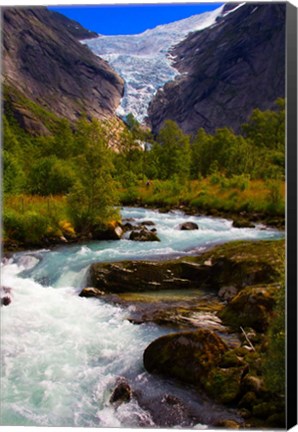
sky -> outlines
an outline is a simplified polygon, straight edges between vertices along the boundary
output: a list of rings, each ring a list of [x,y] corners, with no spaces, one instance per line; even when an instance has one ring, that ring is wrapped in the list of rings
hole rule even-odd
[[[161,24],[165,24],[218,8],[224,3],[185,3],[181,4],[144,4],[116,5],[62,6],[52,6],[48,9],[59,12],[78,22],[89,30],[105,35],[130,34],[137,34]]]

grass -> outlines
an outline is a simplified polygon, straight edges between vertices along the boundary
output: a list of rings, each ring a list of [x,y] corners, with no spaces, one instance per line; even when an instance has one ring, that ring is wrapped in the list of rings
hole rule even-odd
[[[73,228],[68,219],[66,204],[66,198],[62,196],[56,196],[46,197],[23,195],[7,196],[4,199],[3,226],[3,235],[4,245],[8,245],[15,242],[19,245],[38,246],[43,245],[44,238],[57,238],[63,236],[70,236],[74,234]]]
[[[200,180],[190,181],[182,185],[168,181],[153,181],[149,187],[142,184],[132,188],[120,190],[120,201],[124,204],[132,204],[137,200],[140,205],[173,206],[185,205],[199,211],[211,212],[215,210],[230,213],[239,213],[244,211],[250,213],[257,213],[264,216],[276,216],[283,217],[285,212],[285,185],[283,181],[246,180],[233,178],[231,179],[222,178],[217,181],[213,176]]]

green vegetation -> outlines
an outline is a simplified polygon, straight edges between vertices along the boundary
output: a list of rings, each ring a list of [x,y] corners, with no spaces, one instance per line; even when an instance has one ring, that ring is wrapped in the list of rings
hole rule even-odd
[[[243,125],[242,134],[237,135],[232,130],[225,128],[217,130],[212,136],[201,128],[194,137],[186,136],[175,122],[168,120],[156,136],[139,124],[130,113],[124,125],[119,122],[91,120],[83,117],[73,124],[52,114],[16,91],[5,86],[3,123],[4,139],[3,145],[4,239],[21,240],[26,244],[28,236],[20,233],[25,231],[23,220],[33,217],[27,209],[20,209],[29,196],[63,203],[63,214],[54,220],[52,214],[45,209],[41,214],[47,219],[30,225],[30,231],[37,230],[36,235],[32,233],[33,242],[48,230],[55,232],[61,220],[67,220],[78,234],[87,234],[119,218],[114,209],[118,202],[125,204],[143,204],[166,207],[183,205],[205,213],[227,212],[236,214],[240,212],[255,213],[265,218],[284,218],[284,135],[285,109],[283,100],[277,100],[276,111],[265,111],[255,110],[247,124]],[[21,119],[25,112],[39,126],[32,132]],[[10,206],[14,199],[20,199],[17,208]],[[38,206],[29,211],[40,215]]]

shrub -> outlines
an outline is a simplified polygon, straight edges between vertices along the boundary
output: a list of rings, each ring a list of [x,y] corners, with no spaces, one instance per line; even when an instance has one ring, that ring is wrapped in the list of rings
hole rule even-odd
[[[28,175],[27,188],[29,192],[33,194],[44,195],[67,193],[70,189],[74,182],[74,175],[68,163],[65,162],[58,159],[54,156],[40,158],[32,167]]]
[[[31,211],[21,214],[13,210],[8,210],[4,212],[3,219],[3,223],[5,238],[11,239],[27,244],[34,245],[38,245],[42,244],[43,239],[46,235],[48,231],[50,224],[50,220],[45,216],[33,211]]]

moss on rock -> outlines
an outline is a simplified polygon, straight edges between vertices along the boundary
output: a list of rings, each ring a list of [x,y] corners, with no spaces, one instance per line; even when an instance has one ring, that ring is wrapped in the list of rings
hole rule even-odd
[[[267,329],[272,316],[272,312],[275,304],[274,294],[278,288],[274,286],[253,286],[251,287],[247,287],[239,292],[223,310],[219,312],[219,315],[225,324],[238,329],[241,327],[251,327],[256,330],[262,332]]]
[[[226,344],[214,333],[208,330],[201,329],[193,332],[185,332],[163,336],[154,341],[146,348],[143,358],[145,367],[148,372],[152,372],[159,373],[176,378],[195,385],[201,385],[205,374],[213,367],[219,363],[223,354],[227,349]]]

